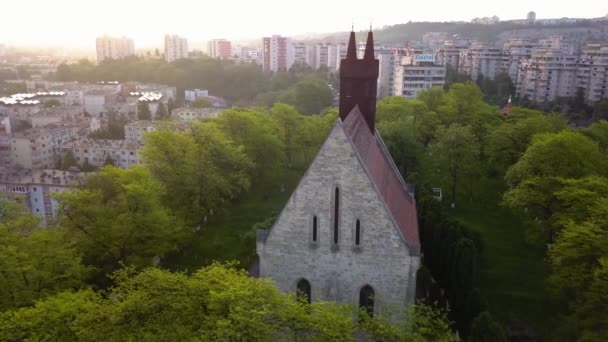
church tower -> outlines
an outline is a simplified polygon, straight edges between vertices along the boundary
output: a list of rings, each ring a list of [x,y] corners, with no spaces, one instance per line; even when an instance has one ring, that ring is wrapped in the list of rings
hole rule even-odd
[[[379,74],[379,62],[374,56],[374,47],[373,34],[370,29],[368,33],[365,51],[363,59],[357,59],[355,33],[351,30],[348,46],[346,58],[341,60],[340,69],[340,99],[339,110],[340,118],[344,121],[353,108],[358,105],[372,133],[375,134],[375,119],[377,88],[377,81]]]

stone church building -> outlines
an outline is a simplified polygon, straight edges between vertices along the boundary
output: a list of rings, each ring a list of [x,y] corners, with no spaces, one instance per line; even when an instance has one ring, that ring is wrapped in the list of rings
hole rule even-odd
[[[260,277],[270,277],[282,292],[301,291],[311,301],[336,301],[364,307],[371,313],[383,311],[383,307],[401,308],[413,302],[415,296],[416,274],[420,264],[420,250],[415,200],[397,169],[375,126],[376,94],[379,65],[374,56],[373,33],[368,33],[366,48],[363,59],[357,59],[355,34],[351,31],[346,58],[341,60],[340,73],[340,98],[339,119],[271,229],[267,231],[258,231],[257,249],[260,265]]]

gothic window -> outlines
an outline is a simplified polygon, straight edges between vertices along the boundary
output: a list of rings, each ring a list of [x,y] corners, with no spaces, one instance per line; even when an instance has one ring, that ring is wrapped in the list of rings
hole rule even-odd
[[[303,296],[305,296],[306,301],[311,304],[311,287],[309,282],[305,279],[302,279],[298,281],[297,286],[297,295],[298,297]]]
[[[312,242],[317,242],[318,238],[318,221],[317,216],[313,216],[312,229]]]
[[[339,208],[340,202],[339,204],[340,199],[339,188],[337,187],[335,188],[334,209],[334,220],[333,239],[333,243],[337,245],[339,241]]]
[[[370,317],[373,317],[374,309],[374,291],[372,287],[368,285],[365,285],[360,291],[359,303],[359,307],[364,309]]]
[[[361,238],[361,230],[360,221],[361,220],[357,219],[355,227],[355,244],[356,246],[360,246]]]

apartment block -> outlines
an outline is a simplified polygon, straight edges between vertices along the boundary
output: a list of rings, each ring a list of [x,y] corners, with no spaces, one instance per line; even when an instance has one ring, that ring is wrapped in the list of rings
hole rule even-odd
[[[133,140],[117,140],[95,139],[88,139],[84,138],[68,143],[61,146],[62,154],[71,150],[77,162],[81,165],[86,162],[96,167],[100,167],[111,161],[113,165],[123,168],[128,168],[137,165],[143,164],[140,154],[142,146],[140,142]]]
[[[135,54],[134,43],[132,39],[125,37],[118,38],[114,37],[104,36],[102,37],[98,37],[96,40],[97,62],[102,62],[108,59],[113,59],[115,60],[124,58]]]
[[[232,46],[231,42],[225,39],[214,39],[208,42],[208,54],[213,58],[217,58],[224,59],[232,57]]]
[[[164,42],[164,48],[165,60],[169,63],[179,59],[188,58],[188,43],[186,38],[180,37],[176,35],[165,35]]]
[[[577,75],[577,88],[583,89],[585,93],[586,102],[592,103],[608,97],[608,43],[594,43],[592,44],[587,44],[583,50],[579,60]]]
[[[422,50],[410,49],[398,51],[394,51],[395,69],[393,77],[394,81],[392,91],[392,95],[399,96],[403,96],[407,98],[415,98],[419,92],[435,87],[443,87],[445,83],[446,73],[446,69],[445,65],[439,65],[435,63],[435,54],[421,54]]]
[[[277,72],[283,72],[290,69],[294,62],[294,47],[290,38],[282,37],[278,35],[275,35],[271,37],[264,37],[262,40],[263,49],[262,50],[263,69],[266,71]]]
[[[542,103],[552,101],[559,97],[574,97],[576,90],[578,56],[574,55],[566,55],[562,51],[555,49],[536,49],[530,58],[520,63],[519,71],[516,90],[518,97],[522,98],[526,97],[533,101]]]

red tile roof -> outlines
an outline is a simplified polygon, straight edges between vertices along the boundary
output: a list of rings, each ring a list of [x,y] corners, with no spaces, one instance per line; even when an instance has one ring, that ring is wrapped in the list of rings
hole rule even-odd
[[[412,255],[418,255],[420,250],[415,199],[409,191],[384,144],[378,131],[372,133],[359,109],[355,107],[349,114],[342,123],[342,127],[353,144],[363,165],[384,202],[393,219],[399,228],[402,236]]]

